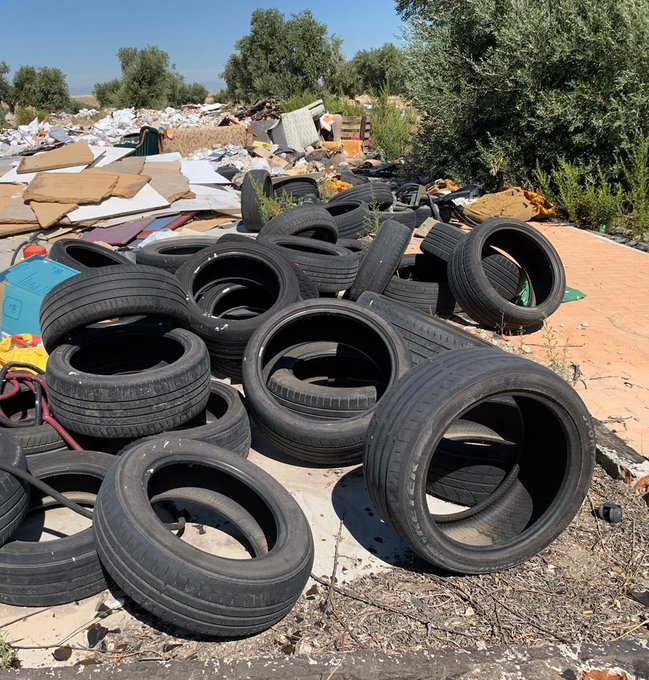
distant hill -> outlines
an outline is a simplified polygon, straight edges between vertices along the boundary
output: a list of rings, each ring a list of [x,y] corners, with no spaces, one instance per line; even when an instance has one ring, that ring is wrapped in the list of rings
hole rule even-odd
[[[90,95],[74,95],[70,98],[87,108],[92,108],[99,109],[99,103],[94,95],[88,94]]]

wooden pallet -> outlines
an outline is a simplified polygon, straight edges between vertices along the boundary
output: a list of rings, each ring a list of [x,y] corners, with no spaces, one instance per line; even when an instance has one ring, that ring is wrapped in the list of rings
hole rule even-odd
[[[342,140],[357,138],[362,140],[365,146],[367,144],[371,136],[371,119],[367,116],[343,116],[342,122],[341,137]]]

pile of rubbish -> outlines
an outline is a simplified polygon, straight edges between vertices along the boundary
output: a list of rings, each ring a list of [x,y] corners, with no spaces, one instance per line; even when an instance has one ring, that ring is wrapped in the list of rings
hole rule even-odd
[[[48,253],[61,278],[41,299],[39,329],[48,358],[46,369],[10,364],[2,368],[0,403],[0,602],[24,606],[52,606],[100,593],[111,578],[132,600],[155,617],[195,635],[242,637],[270,628],[290,611],[307,584],[314,558],[314,540],[301,506],[276,479],[248,460],[252,421],[265,436],[256,446],[262,455],[281,453],[303,464],[334,468],[362,463],[370,496],[381,518],[425,561],[452,574],[490,573],[524,562],[554,541],[574,518],[586,496],[594,466],[595,444],[591,416],[572,387],[549,369],[498,348],[438,317],[462,313],[487,327],[526,333],[555,312],[563,297],[566,276],[554,247],[534,227],[510,218],[493,218],[470,229],[431,221],[431,201],[412,207],[398,204],[388,182],[366,181],[341,191],[326,204],[314,178],[290,177],[277,185],[265,169],[248,171],[240,189],[243,230],[162,239],[123,254],[79,239],[58,239]],[[177,540],[189,522],[198,522],[206,509],[226,518],[239,532],[251,559],[228,560]],[[91,521],[93,525],[52,543],[29,542],[20,534],[29,514],[65,505]],[[271,217],[264,207],[284,193],[302,203]],[[430,227],[417,253],[407,254],[415,228]]]

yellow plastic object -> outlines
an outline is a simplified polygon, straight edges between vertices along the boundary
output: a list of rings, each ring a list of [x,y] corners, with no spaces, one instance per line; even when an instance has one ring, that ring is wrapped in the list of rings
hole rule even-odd
[[[363,144],[361,140],[342,140],[338,141],[322,141],[321,144],[322,147],[332,151],[336,151],[341,149],[348,158],[352,158],[362,152]]]
[[[452,192],[457,191],[462,188],[452,180],[447,178],[439,180],[427,188],[427,193],[432,194],[446,192]]]
[[[323,192],[330,194],[334,194],[339,193],[343,191],[352,187],[352,184],[335,178],[326,181],[323,185]]]
[[[28,363],[45,370],[48,358],[48,354],[43,346],[27,347],[21,346],[13,337],[8,337],[0,341],[0,367],[8,363],[13,362]]]

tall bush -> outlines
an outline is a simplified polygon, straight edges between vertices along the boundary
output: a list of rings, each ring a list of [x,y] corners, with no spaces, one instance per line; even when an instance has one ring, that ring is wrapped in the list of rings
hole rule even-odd
[[[480,179],[489,176],[488,160],[502,157],[501,171],[510,182],[531,178],[537,161],[542,169],[549,170],[560,156],[593,170],[599,166],[607,176],[615,172],[615,159],[625,140],[649,131],[649,22],[649,0],[465,0],[460,4],[437,0],[398,0],[398,6],[408,18],[406,33],[406,90],[417,108],[425,117],[416,148],[418,164],[434,175],[452,174],[464,178]]]

